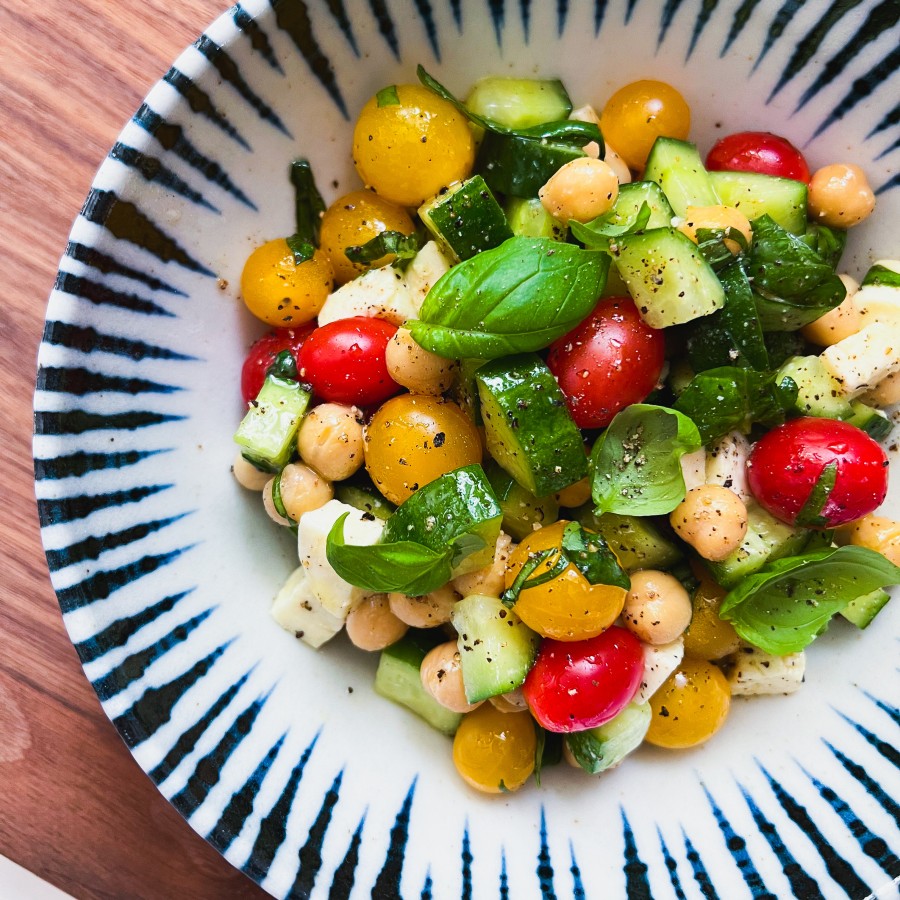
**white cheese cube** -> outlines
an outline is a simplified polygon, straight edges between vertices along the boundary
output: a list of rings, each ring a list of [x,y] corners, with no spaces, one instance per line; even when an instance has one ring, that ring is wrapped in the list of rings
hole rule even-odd
[[[747,437],[739,431],[733,431],[721,439],[706,456],[705,479],[707,484],[716,484],[730,489],[746,503],[753,499],[748,484],[746,464],[751,450],[751,445]]]
[[[681,456],[680,463],[685,484],[686,491],[689,491],[696,487],[706,484],[706,450],[702,447],[698,450]]]
[[[804,679],[805,665],[805,655],[803,651],[784,656],[775,656],[759,649],[747,647],[736,653],[734,665],[728,675],[732,696],[743,696],[792,693],[799,689]]]
[[[411,293],[400,270],[389,265],[366,271],[359,277],[345,284],[329,295],[318,315],[318,324],[322,326],[337,320],[360,316],[381,318],[398,325],[417,315],[417,308],[413,302]]]
[[[415,311],[409,318],[415,318],[432,286],[451,268],[451,262],[435,241],[429,241],[421,249],[412,261],[406,271],[405,280],[409,293],[411,303]]]
[[[863,326],[877,322],[900,330],[900,288],[884,285],[873,284],[862,287],[853,297],[853,303],[857,310]]]
[[[678,667],[684,656],[684,639],[680,637],[670,643],[656,646],[644,643],[642,647],[644,659],[644,670],[640,686],[633,700],[634,703],[645,703],[659,689],[666,680]]]
[[[318,648],[340,631],[344,623],[342,619],[327,612],[311,589],[305,571],[301,565],[291,574],[277,595],[271,609],[271,615],[280,626],[314,648]]]
[[[840,382],[845,396],[852,398],[874,387],[886,377],[900,370],[900,328],[895,324],[889,325],[874,321],[859,331],[824,350],[820,358],[834,377]]]

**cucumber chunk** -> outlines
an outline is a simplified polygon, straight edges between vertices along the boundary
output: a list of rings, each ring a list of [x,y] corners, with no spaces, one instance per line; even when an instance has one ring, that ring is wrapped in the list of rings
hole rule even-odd
[[[875,285],[894,287],[900,288],[900,261],[894,260],[878,260],[869,269],[860,284],[860,287]]]
[[[454,607],[451,621],[458,634],[461,667],[467,700],[473,703],[510,691],[521,685],[534,663],[540,638],[497,598],[473,593],[459,601]]]
[[[743,172],[717,171],[708,173],[714,189],[723,205],[739,209],[751,222],[766,213],[784,229],[794,234],[801,235],[805,233],[807,225],[807,185],[802,182],[759,173]]]
[[[660,186],[676,214],[684,217],[689,206],[702,207],[718,205],[720,201],[709,174],[706,170],[694,144],[672,138],[658,137],[654,143],[648,158],[643,179],[655,182]]]
[[[575,517],[584,527],[601,535],[617,557],[622,567],[629,573],[639,569],[667,569],[681,561],[684,555],[676,543],[666,538],[655,524],[648,518],[617,514],[608,512],[598,516],[594,513],[592,503],[588,502],[575,513]]]
[[[580,431],[569,414],[563,394],[548,367],[537,354],[522,354],[489,362],[477,370],[476,375],[488,450],[497,463],[521,485],[538,498],[552,494],[586,477],[588,464]]]
[[[422,660],[434,644],[433,638],[423,638],[418,633],[409,632],[404,638],[381,652],[374,682],[374,690],[381,696],[409,709],[437,730],[448,735],[454,734],[462,718],[461,714],[455,713],[438,703],[421,684],[420,671]]]
[[[559,505],[553,496],[538,498],[519,484],[496,463],[492,462],[486,467],[486,473],[503,511],[502,530],[517,541],[521,541],[537,528],[552,524],[557,521],[559,513]]]
[[[855,399],[850,401],[851,415],[845,420],[864,431],[876,441],[883,441],[891,432],[894,426],[891,420],[884,412]]]
[[[724,305],[725,295],[721,283],[694,243],[686,235],[671,227],[664,227],[619,237],[610,246],[616,268],[626,284],[644,320],[652,328],[662,328],[684,323],[710,314]]]
[[[511,128],[521,129],[549,122],[559,121],[567,119],[572,110],[572,103],[562,82],[557,79],[546,80],[495,76],[488,76],[477,81],[466,100],[466,107],[472,112]]]
[[[674,215],[673,209],[659,185],[653,181],[637,181],[620,185],[618,197],[613,210],[612,224],[621,225],[633,221],[644,202],[650,208],[650,217],[644,230],[670,226]]]
[[[460,261],[468,259],[485,250],[494,248],[513,235],[505,214],[482,177],[475,175],[465,181],[451,186],[421,206],[418,211],[419,217],[441,246]]]
[[[397,507],[385,499],[367,476],[357,475],[349,480],[334,483],[334,495],[336,499],[363,512],[371,514],[380,520],[387,520]]]
[[[865,629],[890,600],[890,594],[882,589],[878,589],[870,593],[859,597],[849,603],[840,613],[843,617],[860,629]]]
[[[795,356],[788,359],[779,369],[776,375],[776,382],[786,376],[792,378],[798,387],[798,395],[794,405],[795,412],[803,415],[846,420],[853,416],[853,410],[850,402],[844,394],[841,384],[831,373],[818,356]]]
[[[591,774],[598,774],[614,767],[641,744],[650,726],[652,715],[650,704],[632,702],[608,722],[598,727],[566,735],[565,739],[571,754],[582,769]]]
[[[550,215],[537,197],[529,198],[511,197],[506,201],[505,212],[513,234],[527,237],[544,238],[565,242],[568,234],[568,228],[562,222]]]
[[[537,197],[539,190],[559,168],[568,162],[586,155],[581,149],[569,144],[523,138],[488,132],[483,137],[476,159],[474,168],[494,191],[508,196],[530,198]]]

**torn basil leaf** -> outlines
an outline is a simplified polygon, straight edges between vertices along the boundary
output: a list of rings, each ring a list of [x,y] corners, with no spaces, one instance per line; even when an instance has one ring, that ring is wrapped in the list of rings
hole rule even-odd
[[[390,254],[394,255],[400,259],[411,259],[416,255],[419,249],[419,239],[415,233],[407,234],[392,230],[386,230],[381,232],[362,245],[352,245],[345,248],[344,252],[348,260],[354,263],[369,264],[377,261]]]

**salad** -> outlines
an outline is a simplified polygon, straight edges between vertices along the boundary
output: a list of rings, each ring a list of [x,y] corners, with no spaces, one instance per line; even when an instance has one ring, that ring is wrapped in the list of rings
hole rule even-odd
[[[362,651],[380,653],[374,688],[452,738],[453,762],[465,782],[484,792],[514,791],[561,757],[593,775],[617,765],[644,742],[676,750],[702,744],[724,726],[733,696],[790,693],[802,687],[806,649],[828,626],[869,628],[900,580],[900,524],[876,514],[887,492],[889,408],[900,399],[900,262],[878,261],[857,281],[839,268],[847,230],[874,211],[875,196],[858,166],[839,162],[811,172],[801,152],[776,134],[745,132],[722,137],[703,157],[690,139],[690,106],[674,87],[651,80],[625,85],[598,111],[574,104],[558,80],[487,77],[462,102],[419,66],[417,83],[385,86],[359,112],[350,150],[363,186],[325,205],[306,160],[293,163],[297,232],[259,246],[246,261],[240,289],[249,311],[273,328],[251,347],[240,377],[247,412],[235,434],[237,481],[260,494],[271,519],[297,533],[299,563],[277,596],[271,614],[304,643],[317,649],[342,633]]]

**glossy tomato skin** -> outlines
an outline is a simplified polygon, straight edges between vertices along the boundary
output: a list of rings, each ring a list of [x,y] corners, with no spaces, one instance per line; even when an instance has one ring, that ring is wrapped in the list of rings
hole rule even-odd
[[[796,147],[783,137],[767,132],[740,132],[722,138],[716,142],[707,155],[706,166],[709,171],[737,171],[752,172],[796,180],[808,183],[810,179],[810,172],[804,156]]]
[[[385,352],[388,343],[397,330],[397,326],[380,319],[358,316],[335,321],[315,329],[303,345],[298,362],[300,378],[312,386],[315,394],[323,401],[363,406],[373,406],[381,403],[402,389],[389,375],[385,361]]]
[[[824,527],[834,527],[854,521],[874,511],[883,501],[887,492],[888,460],[884,449],[863,431],[849,423],[824,418],[802,417],[775,428],[754,445],[747,466],[749,486],[759,504],[782,521],[793,524],[826,466],[836,463],[836,481],[821,512]]]
[[[618,626],[613,626],[597,636],[583,641],[563,642],[547,639],[542,642],[537,658],[523,685],[523,694],[536,720],[547,730],[557,732],[573,732],[596,727],[613,718],[631,701],[640,685],[644,670],[642,644],[632,633]]]
[[[244,361],[241,372],[241,391],[244,401],[248,403],[256,398],[263,384],[267,371],[279,353],[285,350],[289,350],[297,362],[301,346],[316,327],[313,323],[293,328],[279,328],[265,334],[252,345]]]
[[[548,365],[559,383],[575,422],[581,428],[603,428],[624,407],[644,400],[655,388],[664,365],[665,342],[662,330],[650,328],[641,318],[631,298],[615,297],[601,300],[587,319],[551,346],[548,358]]]

